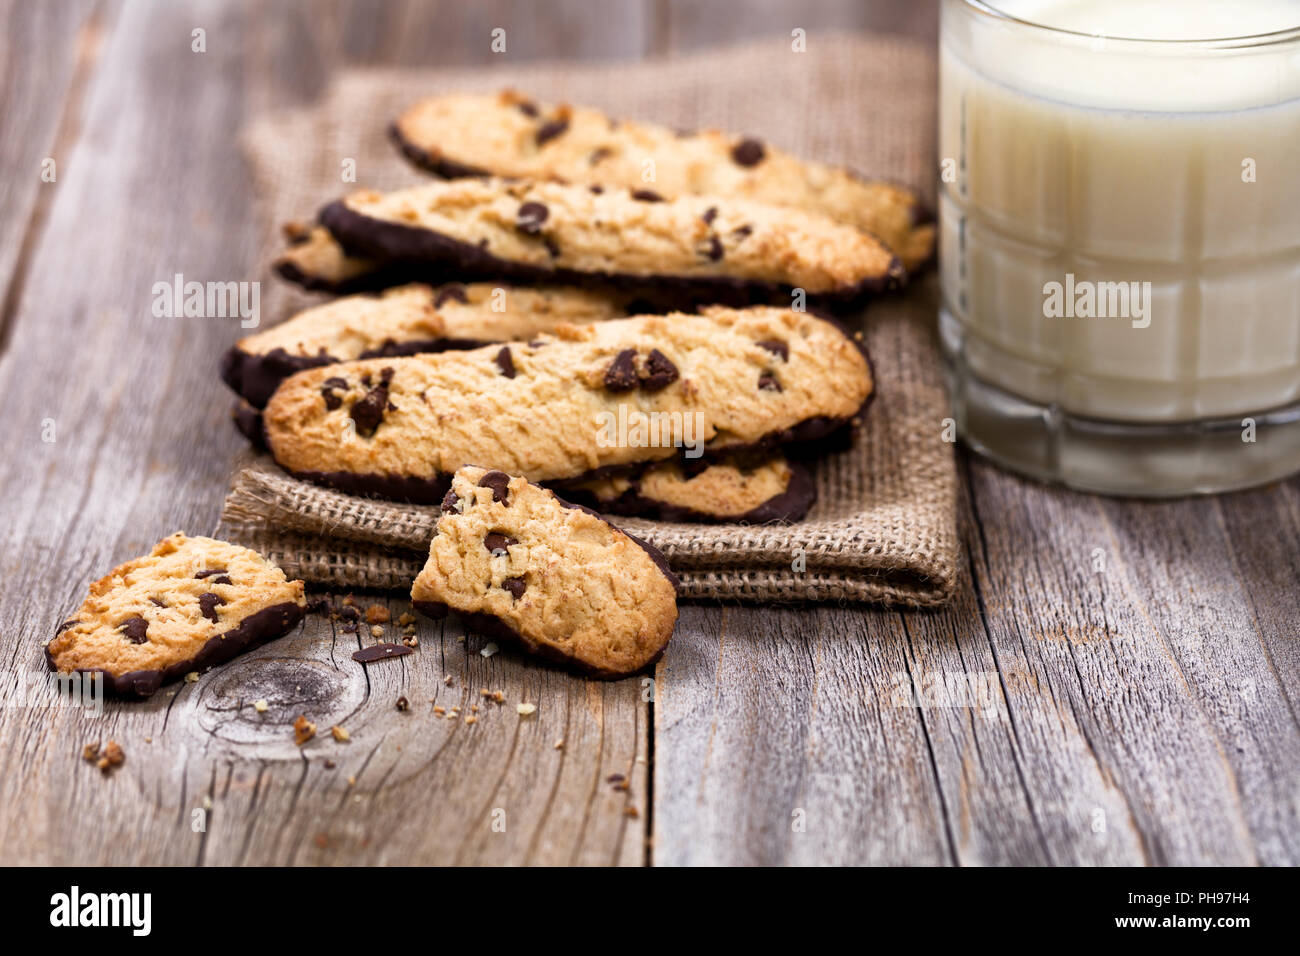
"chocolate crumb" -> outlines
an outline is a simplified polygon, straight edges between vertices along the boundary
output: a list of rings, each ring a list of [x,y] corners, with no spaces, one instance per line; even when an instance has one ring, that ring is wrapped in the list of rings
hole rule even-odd
[[[645,367],[645,375],[641,382],[642,387],[647,391],[654,392],[661,390],[679,378],[679,371],[673,362],[658,349],[652,349],[646,360]]]
[[[119,629],[128,640],[135,644],[143,644],[147,639],[147,631],[148,623],[143,617],[136,615],[125,620],[119,625]]]
[[[215,623],[219,620],[217,608],[218,607],[227,603],[223,598],[216,594],[211,592],[207,592],[199,596],[198,601],[202,616]]]
[[[512,595],[515,600],[519,600],[526,591],[526,580],[522,577],[511,577],[503,580],[502,584],[502,588]]]
[[[567,118],[560,118],[544,123],[538,130],[536,136],[536,143],[539,147],[566,132],[569,126],[569,122]]]
[[[604,384],[606,389],[612,392],[618,393],[630,391],[635,388],[638,383],[638,378],[635,366],[636,350],[629,348],[619,352],[607,370],[604,377]]]
[[[516,378],[516,370],[513,362],[512,353],[509,346],[503,346],[499,351],[495,357],[495,363],[505,377],[511,379]]]
[[[412,653],[412,649],[401,644],[387,643],[381,643],[354,652],[351,656],[354,661],[365,664],[402,656]]]
[[[646,189],[639,189],[631,191],[631,198],[638,201],[656,203],[665,201],[664,197],[660,194],[652,190]]]
[[[737,143],[731,153],[732,159],[739,165],[743,167],[751,167],[762,161],[765,156],[765,148],[762,142],[756,139],[746,138]]]
[[[509,476],[500,471],[493,470],[486,473],[479,479],[478,486],[491,489],[494,502],[509,504],[508,495]]]
[[[401,712],[405,712],[409,710],[409,700],[404,696],[399,696],[395,704],[397,710]]]
[[[522,203],[517,213],[516,224],[518,229],[522,232],[529,235],[536,235],[540,233],[542,226],[549,217],[549,209],[545,204],[533,201]]]

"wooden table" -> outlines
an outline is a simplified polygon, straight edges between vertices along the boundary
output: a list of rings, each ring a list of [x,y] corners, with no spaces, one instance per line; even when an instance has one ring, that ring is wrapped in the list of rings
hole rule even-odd
[[[855,607],[685,606],[673,645],[649,682],[589,683],[503,653],[482,657],[483,639],[424,621],[419,654],[363,671],[349,659],[357,641],[318,617],[284,640],[141,704],[108,704],[97,719],[72,706],[19,705],[20,689],[42,669],[41,645],[90,580],[174,530],[213,531],[237,444],[214,359],[238,334],[229,321],[153,318],[151,286],[174,275],[226,279],[258,273],[253,198],[235,136],[253,114],[310,101],[341,65],[483,61],[492,26],[510,27],[512,57],[635,57],[790,29],[865,28],[934,37],[933,4],[612,2],[504,3],[3,2],[0,144],[0,276],[3,282],[3,583],[0,618],[7,706],[0,710],[0,863],[1060,863],[1300,863],[1300,481],[1217,498],[1157,504],[1109,500],[1043,488],[963,456],[960,519],[968,575],[950,608],[921,614]],[[297,749],[288,726],[298,713],[351,730],[350,744],[321,739]],[[126,765],[107,778],[79,758],[85,742],[112,738],[126,747]],[[431,703],[481,707],[476,724],[434,717]],[[206,30],[206,53],[191,52],[193,29]],[[481,689],[504,691],[505,706],[480,699]],[[56,181],[42,181],[44,158],[55,160]],[[515,713],[520,700],[538,704],[532,718]]]

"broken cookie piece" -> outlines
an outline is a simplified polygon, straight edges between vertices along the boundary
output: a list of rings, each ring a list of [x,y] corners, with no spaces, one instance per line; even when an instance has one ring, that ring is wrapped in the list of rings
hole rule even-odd
[[[303,583],[288,580],[283,572],[251,549],[206,537],[188,537],[179,531],[158,543],[148,556],[124,563],[90,586],[88,597],[44,648],[51,671],[102,674],[108,689],[119,694],[147,697],[162,685],[208,666],[223,662],[246,649],[282,635],[302,619],[306,608]]]
[[[625,533],[588,510],[561,500],[550,491],[520,478],[468,465],[455,472],[425,567],[415,581],[411,594],[414,608],[435,618],[453,610],[472,628],[490,636],[512,640],[529,652],[603,679],[617,679],[637,672],[658,659],[676,627],[676,580],[659,550]]]

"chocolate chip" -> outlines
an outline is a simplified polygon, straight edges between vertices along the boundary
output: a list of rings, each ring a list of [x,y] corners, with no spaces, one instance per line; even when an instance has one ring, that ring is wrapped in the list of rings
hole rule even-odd
[[[534,118],[539,115],[537,106],[532,101],[522,100],[516,104],[519,110],[527,116]]]
[[[64,631],[81,623],[80,620],[73,619],[65,621],[58,626],[55,632],[56,636]]]
[[[489,532],[484,538],[484,545],[490,553],[494,554],[507,552],[508,547],[518,544],[517,539],[498,532]]]
[[[789,348],[786,342],[778,340],[766,340],[755,343],[760,347],[771,353],[780,357],[784,361],[788,361],[789,357]]]
[[[413,652],[412,648],[401,644],[383,643],[361,649],[351,655],[352,660],[363,663],[369,663],[402,656]]]
[[[447,302],[453,299],[462,303],[468,303],[468,299],[467,294],[463,286],[459,284],[450,284],[440,288],[434,300],[434,307],[439,308]]]
[[[708,208],[702,216],[702,219],[705,224],[712,224],[717,215],[718,210],[716,206]]]
[[[508,504],[508,492],[509,476],[502,472],[493,470],[484,474],[478,483],[479,487],[491,488],[493,495],[493,501]]]
[[[441,511],[444,513],[450,513],[456,511],[456,507],[460,499],[454,490],[448,490],[441,503]]]
[[[360,612],[354,605],[343,605],[339,611],[339,616],[342,620],[355,622],[360,620]]]
[[[594,184],[589,187],[589,191],[594,194],[598,195],[603,194],[604,190],[603,186],[598,184]]]
[[[782,387],[773,374],[769,372],[765,372],[760,375],[758,386],[759,389],[779,392],[783,391]]]
[[[561,118],[545,122],[538,130],[536,136],[536,142],[539,147],[566,132],[569,126],[569,122],[567,118]]]
[[[150,597],[150,602],[157,607],[164,608],[168,606],[165,601],[159,598],[155,597]]]
[[[765,147],[761,141],[747,138],[740,141],[732,150],[732,159],[739,165],[745,167],[753,166],[762,161],[765,155]]]
[[[544,244],[548,251],[549,255],[553,258],[558,258],[560,254],[560,247],[558,243],[552,236],[547,235],[542,237]]]
[[[345,391],[349,388],[346,380],[340,377],[331,377],[323,382],[321,386],[321,392],[328,410],[334,410],[342,406],[342,398],[334,392],[339,391]]]
[[[511,577],[503,580],[501,585],[503,589],[510,593],[515,600],[521,598],[526,589],[526,580],[522,577]]]
[[[732,231],[732,236],[739,240],[747,237],[753,233],[753,225],[745,224],[738,227]]]
[[[220,569],[207,569],[201,570],[195,574],[195,578],[201,580],[216,575],[223,575],[227,573],[227,569],[222,568]]]
[[[503,375],[509,379],[515,378],[516,374],[516,370],[514,365],[511,351],[508,346],[503,346],[496,355],[495,362]]]
[[[638,380],[635,365],[636,350],[631,348],[620,351],[607,370],[604,377],[604,385],[607,390],[618,393],[630,391],[636,387]]]
[[[724,250],[722,243],[717,236],[711,236],[704,251],[705,255],[712,261],[717,261],[723,258]]]
[[[518,210],[516,224],[518,229],[528,235],[534,235],[538,234],[549,215],[549,209],[544,203],[529,201],[522,204]]]
[[[119,630],[134,644],[143,644],[147,639],[147,630],[148,622],[142,617],[137,615],[127,619],[119,625]]]
[[[639,189],[631,192],[631,198],[638,201],[649,202],[664,202],[665,200],[663,196],[652,190],[644,189]]]
[[[210,592],[200,595],[198,600],[202,616],[213,622],[218,622],[218,614],[216,608],[227,603],[225,600],[215,593]]]
[[[598,164],[605,159],[612,155],[613,151],[607,147],[599,147],[591,152],[588,157],[589,164],[593,166]]]
[[[356,426],[357,433],[365,437],[372,436],[381,423],[386,411],[390,406],[388,388],[394,373],[393,368],[386,368],[381,371],[381,382],[369,390],[365,396],[353,404],[349,414]]]
[[[645,374],[641,384],[644,389],[652,392],[661,390],[679,378],[679,371],[672,361],[665,355],[657,349],[653,349],[649,354],[645,364]]]

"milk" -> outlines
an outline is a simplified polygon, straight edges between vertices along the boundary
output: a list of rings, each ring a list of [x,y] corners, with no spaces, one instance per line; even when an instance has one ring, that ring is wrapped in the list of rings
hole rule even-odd
[[[1008,15],[1057,29],[1028,27],[946,0],[941,45],[940,161],[945,174],[940,197],[940,260],[945,340],[972,376],[1023,400],[1084,418],[1129,423],[1173,423],[1247,415],[1300,401],[1300,39],[1271,43],[1222,39],[1300,28],[1300,0],[1004,0],[995,6]]]

